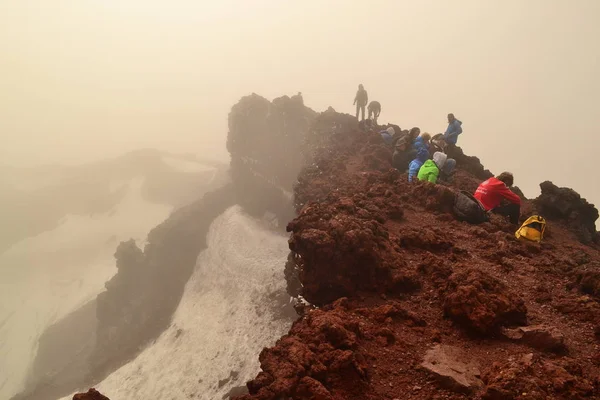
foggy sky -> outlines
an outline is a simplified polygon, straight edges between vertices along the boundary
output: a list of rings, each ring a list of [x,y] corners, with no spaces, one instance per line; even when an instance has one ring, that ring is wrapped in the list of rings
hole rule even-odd
[[[405,128],[416,126],[434,134],[446,128],[446,114],[453,111],[464,124],[459,143],[468,154],[479,156],[486,167],[497,173],[507,169],[515,173],[515,182],[529,196],[537,196],[539,182],[549,179],[561,186],[571,186],[591,201],[600,202],[595,150],[600,123],[600,23],[600,0],[412,0],[369,1],[307,0],[299,2],[272,0],[1,0],[0,11],[0,163],[27,165],[51,162],[77,163],[147,146],[175,152],[190,152],[226,160],[227,113],[239,97],[255,92],[269,98],[301,91],[306,104],[319,112],[331,105],[338,111],[353,113],[352,101],[358,84],[363,82],[371,99],[382,102],[381,122],[394,122]]]

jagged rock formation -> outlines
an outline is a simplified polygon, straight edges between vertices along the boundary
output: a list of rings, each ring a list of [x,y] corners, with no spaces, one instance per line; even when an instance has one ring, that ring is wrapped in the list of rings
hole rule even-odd
[[[568,225],[578,236],[581,241],[585,243],[589,243],[593,242],[600,243],[600,238],[596,230],[595,222],[599,216],[598,210],[591,204],[590,204],[577,193],[571,189],[567,188],[559,188],[551,182],[547,181],[540,184],[541,194],[534,203],[540,213],[550,220],[561,220],[566,221]]]
[[[227,142],[227,148],[231,155],[231,174],[238,196],[246,210],[256,216],[262,216],[266,210],[275,213],[283,223],[293,217],[291,191],[299,172],[306,163],[306,144],[309,127],[318,113],[304,106],[301,95],[291,97],[285,96],[275,99],[271,102],[260,96],[253,94],[243,98],[233,107],[229,115],[229,132]],[[248,192],[254,193],[254,196],[248,196]]]
[[[459,148],[454,149],[459,168],[451,184],[408,183],[405,175],[390,168],[391,152],[376,133],[330,130],[330,140],[321,139],[321,151],[299,177],[294,196],[299,216],[289,223],[291,256],[286,266],[286,276],[300,280],[293,288],[320,309],[304,306],[302,315],[285,337],[260,354],[262,372],[247,385],[250,392],[239,400],[312,399],[451,399],[587,398],[600,396],[600,334],[599,271],[600,248],[589,239],[595,236],[596,209],[568,190],[554,190],[544,183],[542,195],[534,201],[525,200],[524,213],[536,211],[549,218],[549,236],[540,244],[516,240],[513,227],[504,218],[494,215],[489,222],[476,226],[457,221],[452,214],[454,194],[459,189],[474,190],[481,181],[491,176],[477,158],[465,156]],[[438,343],[453,349],[450,366],[469,371],[472,384],[465,384],[464,375],[419,367],[426,360],[437,363],[431,350]]]

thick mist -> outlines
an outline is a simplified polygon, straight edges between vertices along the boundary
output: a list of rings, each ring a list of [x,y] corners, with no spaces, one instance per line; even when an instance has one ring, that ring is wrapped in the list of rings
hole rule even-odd
[[[422,130],[435,133],[445,130],[445,114],[453,111],[464,124],[460,144],[468,154],[477,154],[491,171],[512,170],[516,175],[516,183],[530,196],[536,196],[539,182],[549,179],[562,186],[571,186],[594,203],[600,202],[600,189],[591,186],[588,172],[594,169],[593,151],[600,119],[598,64],[600,3],[594,0],[463,1],[449,2],[444,0],[351,2],[345,1],[306,1],[299,4],[272,0],[203,2],[192,0],[87,0],[52,2],[41,0],[8,0],[0,3],[0,131],[4,144],[0,149],[0,159],[9,164],[75,163],[112,156],[141,147],[199,154],[217,159],[226,159],[227,112],[241,96],[255,92],[270,98],[302,91],[306,104],[319,111],[331,105],[338,111],[353,112],[352,101],[358,83],[364,84],[371,98],[383,103],[381,121],[397,122],[404,129],[418,124]]]

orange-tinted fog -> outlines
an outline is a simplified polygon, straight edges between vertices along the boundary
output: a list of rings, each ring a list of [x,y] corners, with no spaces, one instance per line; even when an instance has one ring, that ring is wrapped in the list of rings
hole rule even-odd
[[[227,113],[239,97],[255,92],[269,98],[302,91],[306,105],[320,111],[331,105],[338,111],[353,112],[352,102],[357,85],[363,82],[371,98],[382,102],[381,122],[395,122],[403,128],[417,127],[436,134],[445,130],[447,112],[453,112],[464,124],[459,143],[468,154],[476,155],[494,172],[509,170],[515,173],[515,182],[529,196],[537,195],[539,182],[548,179],[573,188],[593,202],[600,203],[600,192],[595,174],[600,117],[600,43],[600,1],[523,0],[497,1],[465,0],[318,1],[234,0],[211,1],[187,0],[7,0],[0,3],[0,160],[5,164],[78,163],[115,155],[145,146],[178,152],[191,152],[210,158],[226,159]]]

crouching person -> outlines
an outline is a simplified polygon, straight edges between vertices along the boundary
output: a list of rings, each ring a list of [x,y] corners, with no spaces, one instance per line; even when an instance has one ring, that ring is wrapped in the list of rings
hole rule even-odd
[[[512,174],[508,172],[504,172],[496,177],[490,178],[479,185],[474,195],[480,202],[486,210],[505,216],[509,217],[511,223],[518,224],[520,215],[521,200],[519,196],[509,189],[513,184],[514,179]]]
[[[446,154],[441,152],[435,152],[433,155],[433,159],[425,161],[419,170],[417,177],[420,180],[425,180],[436,184],[442,170],[444,174],[450,175],[452,171],[456,164],[453,159],[448,159]]]
[[[416,176],[417,177],[419,170],[428,159],[429,157],[429,153],[427,149],[422,148],[417,150],[417,154],[415,159],[410,162],[408,170],[408,182],[412,182]]]

